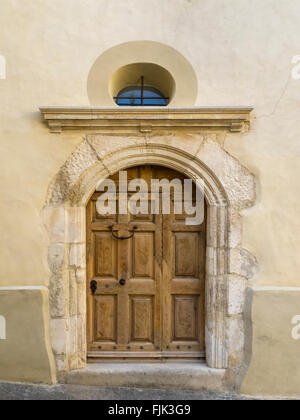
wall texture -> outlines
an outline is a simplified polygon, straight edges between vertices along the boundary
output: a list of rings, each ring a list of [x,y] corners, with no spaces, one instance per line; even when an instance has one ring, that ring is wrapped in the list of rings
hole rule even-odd
[[[299,287],[300,258],[298,258],[300,221],[300,201],[298,182],[300,174],[299,158],[300,152],[300,80],[292,76],[292,58],[300,54],[300,0],[276,0],[119,0],[3,0],[0,6],[0,55],[6,58],[6,78],[0,77],[0,160],[1,168],[0,237],[1,242],[0,271],[0,287],[48,287],[50,275],[47,261],[49,240],[41,215],[49,186],[63,164],[82,141],[83,133],[67,132],[60,135],[51,134],[42,121],[38,110],[40,106],[89,106],[91,98],[88,89],[89,75],[95,64],[105,52],[120,44],[141,41],[149,41],[165,45],[186,59],[197,79],[195,101],[190,106],[228,106],[251,105],[255,107],[250,130],[242,138],[231,133],[219,140],[225,150],[255,175],[257,192],[256,204],[250,209],[243,211],[243,247],[257,258],[259,269],[251,280],[256,290],[252,299],[245,368],[251,366],[242,386],[242,392],[272,394],[272,384],[281,382],[276,392],[283,394],[300,393],[300,380],[296,360],[296,347],[300,342],[289,338],[292,330],[291,318],[300,313],[295,293],[289,289]],[[47,381],[51,378],[51,356],[44,350],[42,365],[48,367],[48,374],[40,374],[40,380]],[[48,315],[34,320],[41,323],[40,330],[45,332],[49,326]],[[169,66],[177,69],[179,78],[185,79],[187,67],[182,66],[182,75],[171,56]],[[0,289],[0,315],[4,312],[7,293]],[[268,358],[269,350],[275,351],[271,341],[276,338],[276,354],[281,354],[280,363],[277,357]],[[16,379],[15,375],[7,376],[0,364],[0,379]],[[278,326],[268,323],[271,312],[278,317]],[[43,332],[39,337],[47,349],[47,334]],[[19,379],[33,380],[28,373]],[[6,343],[0,339],[0,354]],[[40,300],[40,311],[48,310]],[[15,309],[22,312],[24,306],[20,305]]]
[[[1,340],[0,345],[0,377],[2,381],[12,381],[19,382],[26,381],[35,382],[54,383],[56,379],[55,365],[50,342],[49,313],[49,294],[47,289],[43,287],[24,287],[20,289],[10,288],[0,288],[0,311],[5,320],[5,340]]]

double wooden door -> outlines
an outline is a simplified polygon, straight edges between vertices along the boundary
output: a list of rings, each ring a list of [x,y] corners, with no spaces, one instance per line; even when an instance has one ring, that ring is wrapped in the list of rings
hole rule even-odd
[[[103,216],[98,213],[96,204],[100,193],[94,193],[87,207],[87,246],[88,286],[87,295],[88,357],[91,361],[106,360],[144,360],[155,361],[201,359],[205,357],[204,329],[205,319],[204,297],[205,287],[205,222],[198,226],[187,226],[185,222],[186,214],[174,214],[174,200],[171,200],[171,214],[141,214],[137,215],[110,214]],[[145,179],[149,186],[149,194],[144,198],[148,203],[150,213],[151,197],[151,179],[185,179],[181,174],[166,168],[151,166],[130,168],[127,172],[128,182],[137,178]],[[119,173],[111,177],[118,187]]]

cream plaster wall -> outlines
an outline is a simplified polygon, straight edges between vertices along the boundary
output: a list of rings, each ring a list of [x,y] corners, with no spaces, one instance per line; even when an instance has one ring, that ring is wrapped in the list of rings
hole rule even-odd
[[[49,293],[47,288],[43,287],[31,287],[15,288],[10,287],[6,288],[0,288],[0,311],[6,322],[5,331],[5,336],[0,337],[0,381],[29,382],[42,382],[52,384],[56,382],[56,374],[55,363],[51,348],[50,337],[49,308]]]
[[[1,2],[0,27],[0,52],[7,60],[7,79],[0,80],[1,168],[0,190],[1,194],[1,239],[0,284],[27,284],[38,285],[47,283],[46,246],[45,234],[40,219],[40,213],[49,183],[60,167],[81,139],[77,134],[51,135],[41,122],[37,110],[40,105],[88,105],[87,82],[89,72],[97,58],[108,49],[120,43],[139,40],[150,40],[166,44],[178,50],[192,65],[198,77],[198,92],[197,105],[255,105],[255,115],[251,130],[242,141],[234,136],[227,136],[225,148],[257,175],[259,195],[257,205],[246,214],[244,245],[256,254],[261,263],[261,269],[256,279],[259,284],[297,285],[300,262],[295,251],[299,243],[299,221],[300,199],[298,193],[299,163],[299,134],[300,80],[291,79],[292,57],[299,54],[300,20],[300,2],[284,0],[249,1],[245,0],[151,0],[109,1],[78,0],[74,8],[74,0],[6,0]]]
[[[0,158],[1,166],[0,189],[0,234],[1,242],[0,271],[0,286],[48,286],[50,275],[47,260],[49,238],[42,222],[41,213],[50,183],[61,167],[82,140],[82,133],[69,132],[58,135],[51,134],[41,120],[38,110],[39,106],[90,106],[87,85],[90,71],[97,59],[109,49],[119,44],[134,41],[151,41],[161,43],[178,51],[191,65],[198,79],[197,106],[253,105],[255,109],[250,131],[244,135],[228,134],[220,141],[228,152],[245,166],[257,177],[257,201],[253,208],[243,211],[244,220],[243,247],[256,256],[260,267],[252,282],[260,286],[299,286],[300,199],[298,181],[300,177],[299,157],[300,153],[300,81],[291,77],[293,56],[300,54],[300,0],[113,0],[2,0],[0,6],[0,54],[6,58],[6,79],[0,79]]]
[[[246,354],[244,370],[245,375],[243,378],[241,390],[244,394],[278,396],[299,397],[300,389],[299,383],[300,373],[299,357],[300,349],[299,336],[292,331],[296,328],[299,332],[299,327],[292,322],[296,314],[300,314],[300,288],[255,287],[248,289],[247,293],[245,314],[246,324]]]

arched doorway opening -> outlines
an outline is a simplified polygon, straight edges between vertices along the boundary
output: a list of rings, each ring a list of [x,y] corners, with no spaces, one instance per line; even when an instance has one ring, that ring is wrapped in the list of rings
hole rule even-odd
[[[87,229],[87,335],[88,359],[94,362],[103,360],[120,361],[171,361],[198,360],[205,361],[205,280],[206,250],[206,206],[203,195],[197,203],[195,183],[189,192],[186,182],[190,178],[177,171],[161,166],[143,165],[127,169],[108,178],[115,188],[116,200],[109,209],[99,204],[102,198],[109,204],[112,194],[97,190],[88,202],[86,215]],[[126,195],[127,209],[136,203],[135,207],[125,213],[120,201]],[[199,220],[188,223],[192,215],[196,217],[196,209]],[[121,176],[126,179],[126,186],[121,185]],[[158,181],[160,185],[159,190],[154,191]]]

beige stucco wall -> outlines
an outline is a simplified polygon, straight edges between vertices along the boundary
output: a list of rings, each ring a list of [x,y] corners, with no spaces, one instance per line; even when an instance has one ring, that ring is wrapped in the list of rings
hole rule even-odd
[[[246,344],[246,353],[241,392],[245,394],[260,395],[299,397],[300,389],[299,385],[300,369],[299,359],[300,343],[297,339],[299,328],[296,323],[292,323],[294,316],[300,313],[300,288],[288,288],[256,287],[247,290],[246,308],[245,315],[247,323],[246,332],[247,337]]]
[[[0,231],[1,245],[0,268],[0,286],[48,286],[50,275],[47,260],[49,240],[41,215],[49,185],[63,164],[82,140],[83,133],[67,132],[60,135],[51,134],[41,120],[38,110],[40,106],[89,106],[88,80],[92,67],[100,56],[116,45],[133,41],[150,41],[164,44],[174,49],[189,62],[197,78],[198,92],[196,102],[189,105],[206,106],[224,106],[253,105],[255,109],[250,131],[242,136],[228,133],[222,146],[256,176],[257,190],[256,206],[243,212],[244,219],[243,246],[257,258],[259,269],[252,280],[256,286],[298,287],[299,283],[300,259],[298,258],[300,197],[298,193],[300,142],[300,80],[294,80],[291,76],[293,56],[300,54],[300,0],[294,0],[146,0],[75,0],[49,0],[3,0],[0,6],[0,55],[6,56],[6,80],[0,80],[0,160],[1,167],[0,188]],[[281,375],[293,375],[296,384],[300,390],[300,378],[289,363],[283,372],[275,369],[274,377],[281,381]],[[263,297],[265,303],[253,306],[253,317],[264,317],[268,299],[268,290]],[[278,293],[282,312],[291,305],[286,295]],[[267,351],[261,340],[253,340],[255,354]]]
[[[49,296],[48,289],[41,287],[25,287],[21,289],[9,288],[0,288],[0,309],[1,315],[5,321],[5,325],[3,330],[4,334],[0,338],[0,380],[19,382],[26,381],[35,382],[54,383],[56,379],[55,365],[50,342],[49,313]]]

